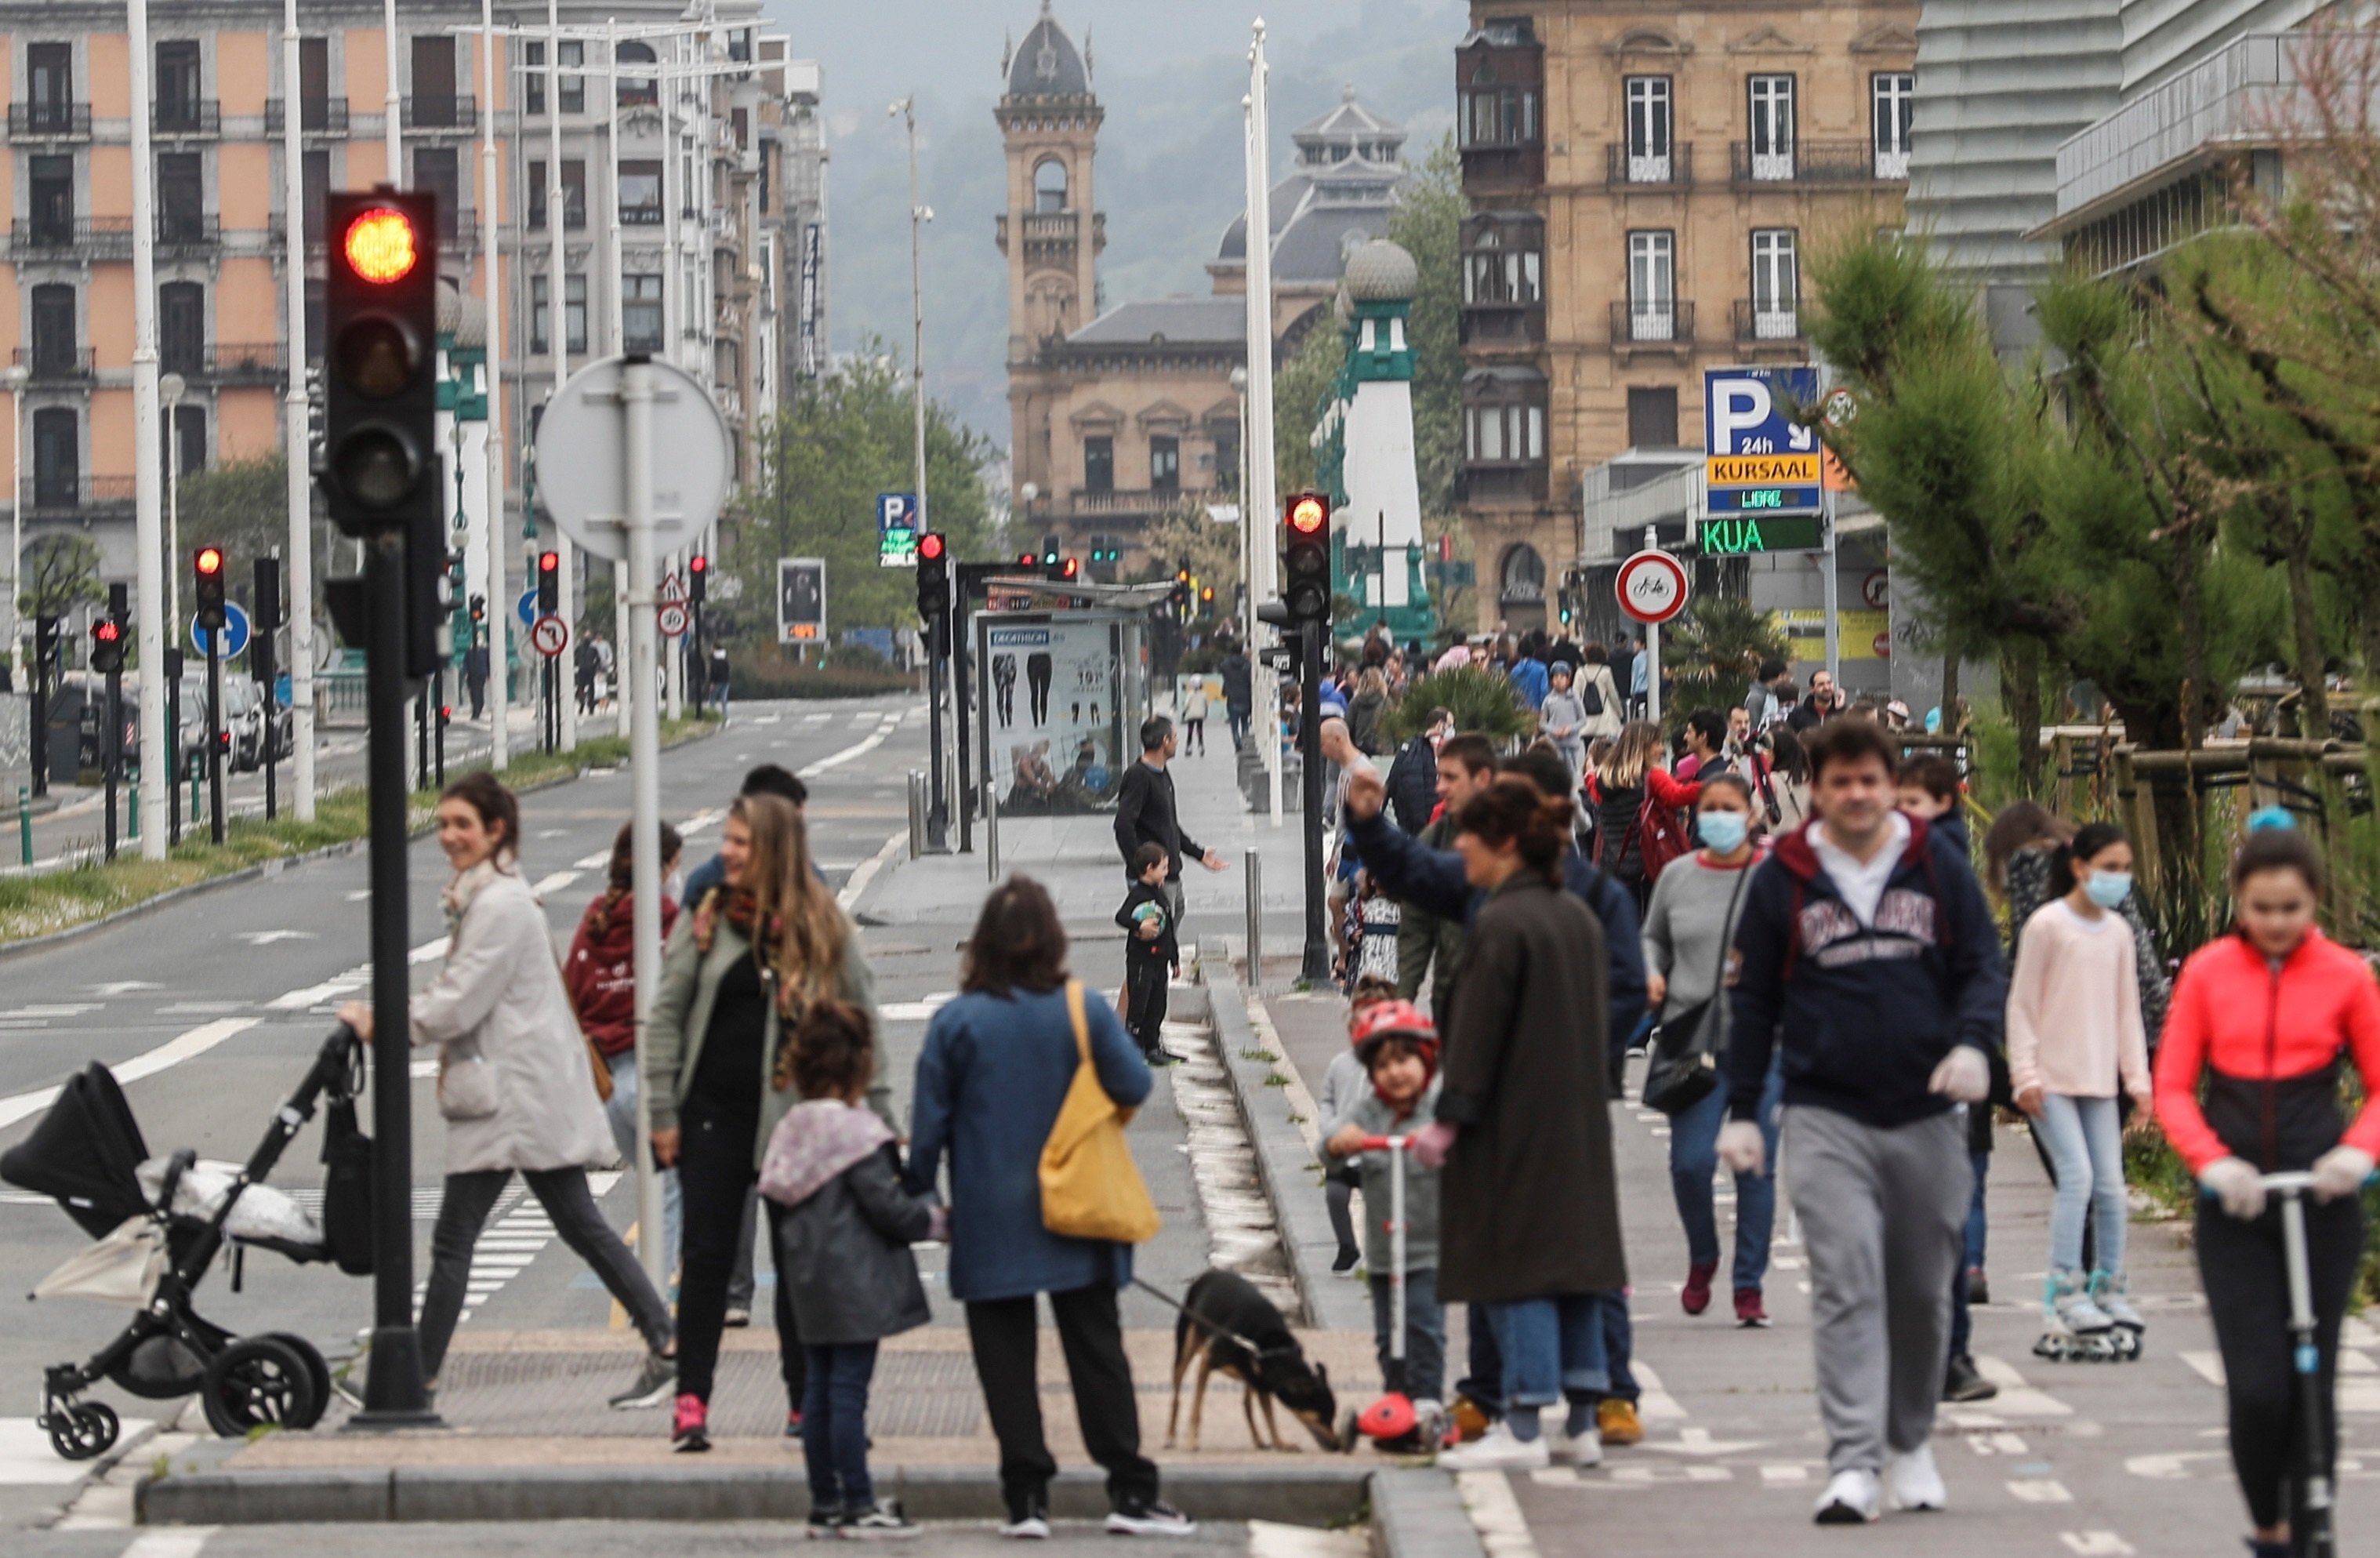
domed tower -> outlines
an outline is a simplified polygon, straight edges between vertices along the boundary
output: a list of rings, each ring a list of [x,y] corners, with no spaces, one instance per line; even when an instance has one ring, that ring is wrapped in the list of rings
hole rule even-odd
[[[1103,246],[1103,218],[1095,212],[1093,173],[1096,135],[1104,114],[1092,91],[1088,59],[1050,13],[1049,0],[1043,0],[1040,17],[1003,62],[1007,88],[994,114],[1003,136],[1008,172],[1006,213],[998,222],[998,243],[1008,262],[1010,290],[1009,362],[1029,359],[1046,338],[1079,329],[1097,310],[1096,255]]]
[[[1409,251],[1387,238],[1373,238],[1354,249],[1345,266],[1341,304],[1347,350],[1334,404],[1323,420],[1326,477],[1341,503],[1335,527],[1342,591],[1362,604],[1364,621],[1385,621],[1399,639],[1427,638],[1435,627],[1423,579],[1422,532],[1412,404],[1415,355],[1407,328],[1419,274]]]

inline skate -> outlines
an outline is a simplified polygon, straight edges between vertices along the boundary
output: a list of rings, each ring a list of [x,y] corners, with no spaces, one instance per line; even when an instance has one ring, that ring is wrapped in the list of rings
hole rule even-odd
[[[2046,1328],[2033,1348],[2035,1356],[2053,1361],[2112,1361],[2118,1357],[2114,1321],[2093,1299],[2089,1285],[2080,1271],[2051,1271],[2046,1284],[2045,1306]]]
[[[2092,1300],[2115,1327],[2110,1339],[2119,1361],[2135,1361],[2142,1354],[2145,1327],[2144,1320],[2129,1297],[2127,1277],[2122,1272],[2095,1272],[2089,1287]]]

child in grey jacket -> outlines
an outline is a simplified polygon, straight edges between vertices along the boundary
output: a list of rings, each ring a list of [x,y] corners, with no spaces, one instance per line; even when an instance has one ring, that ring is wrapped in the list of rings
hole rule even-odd
[[[1357,1019],[1352,1051],[1366,1069],[1368,1083],[1331,1124],[1325,1149],[1334,1157],[1359,1161],[1365,1205],[1365,1252],[1380,1366],[1390,1389],[1406,1394],[1425,1420],[1437,1409],[1443,1389],[1445,1327],[1436,1284],[1439,1213],[1439,1172],[1421,1165],[1410,1152],[1361,1151],[1366,1138],[1407,1135],[1433,1118],[1439,1091],[1437,1034],[1430,1019],[1409,1003],[1391,1001],[1371,1007]],[[1392,1231],[1395,1157],[1404,1157],[1404,1244],[1402,1275],[1407,1302],[1402,1378],[1393,1357],[1394,1289],[1390,1274],[1398,1271]],[[1387,1442],[1380,1448],[1397,1453],[1421,1448],[1416,1434],[1414,1445]]]
[[[1352,1157],[1328,1168],[1325,1183],[1327,1211],[1338,1246],[1332,1267],[1335,1275],[1352,1272],[1362,1258],[1354,1229],[1351,1207],[1353,1191],[1359,1187],[1360,1158]],[[1352,1046],[1332,1058],[1326,1070],[1318,1105],[1326,1138],[1340,1125],[1359,1098],[1369,1090],[1370,1083],[1365,1068]],[[1350,997],[1349,1022],[1351,1035],[1366,1010],[1397,997],[1394,981],[1366,975],[1359,979]]]
[[[868,1468],[867,1402],[880,1340],[927,1324],[930,1317],[911,1243],[947,1236],[947,1208],[912,1196],[903,1187],[901,1158],[891,1129],[864,1104],[874,1063],[867,1013],[851,1004],[823,1000],[807,1009],[796,1034],[793,1080],[806,1101],[791,1108],[770,1139],[759,1180],[760,1192],[787,1210],[777,1224],[781,1271],[786,1273],[808,1365],[803,1418],[812,1535],[903,1536],[915,1530],[894,1505],[878,1503]]]

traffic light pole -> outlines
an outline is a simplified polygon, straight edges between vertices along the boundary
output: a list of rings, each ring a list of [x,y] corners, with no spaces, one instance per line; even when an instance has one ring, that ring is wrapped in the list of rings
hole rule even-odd
[[[929,744],[932,759],[927,840],[930,852],[942,853],[948,850],[949,807],[945,783],[947,760],[944,743],[943,700],[943,662],[949,651],[950,609],[947,602],[929,619]]]
[[[969,759],[969,687],[965,590],[961,589],[952,613],[951,650],[953,692],[957,782],[955,799],[959,838],[958,848],[961,853],[972,852],[974,797]]]
[[[221,714],[221,641],[225,629],[218,628],[207,631],[206,643],[208,668],[208,735],[207,752],[210,797],[210,834],[212,842],[220,846],[225,840],[225,823],[223,787],[223,729]]]
[[[180,844],[183,822],[181,787],[178,782],[183,757],[178,745],[180,724],[180,687],[183,658],[178,650],[168,650],[165,654],[166,749],[166,782],[169,849]]]
[[[1305,931],[1301,980],[1309,984],[1322,984],[1330,979],[1330,952],[1327,939],[1322,807],[1323,783],[1319,701],[1323,645],[1327,627],[1308,621],[1298,627],[1301,692],[1298,730],[1305,855]]]
[[[107,735],[100,754],[104,778],[104,857],[112,862],[117,852],[118,832],[118,796],[122,761],[121,670],[111,670],[106,674]]]
[[[31,796],[42,798],[48,795],[50,772],[49,732],[50,675],[56,651],[58,618],[37,615],[35,622],[35,658],[32,677],[30,714]]]
[[[628,707],[632,816],[632,959],[636,1045],[640,1076],[650,1076],[647,1046],[652,1001],[661,978],[662,942],[659,767],[658,634],[652,499],[654,381],[650,359],[631,355],[623,365],[620,386],[625,429],[623,441],[630,634],[621,677],[623,687],[633,688]],[[638,1178],[638,1257],[642,1268],[657,1287],[666,1284],[672,1254],[660,1235],[664,1215],[661,1181],[651,1151],[652,1091],[638,1089],[635,1162]]]

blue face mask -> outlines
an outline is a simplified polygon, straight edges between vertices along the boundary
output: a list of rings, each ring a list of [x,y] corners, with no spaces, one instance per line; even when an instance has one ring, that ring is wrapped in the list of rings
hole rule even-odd
[[[1696,819],[1697,834],[1705,845],[1718,854],[1730,854],[1742,846],[1747,837],[1749,820],[1745,814],[1732,811],[1714,810],[1698,813]]]
[[[2131,873],[2095,870],[2083,884],[2085,895],[2100,907],[2112,910],[2119,907],[2131,891],[2134,880]]]

